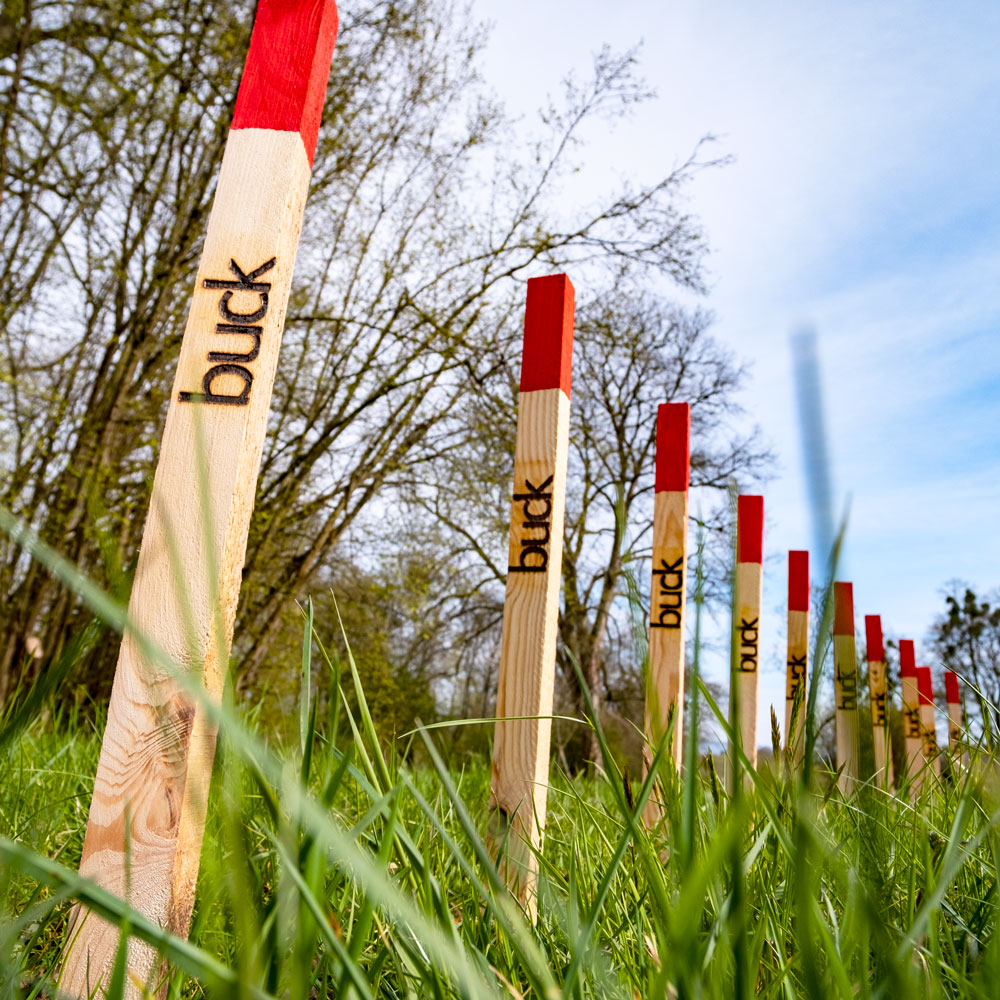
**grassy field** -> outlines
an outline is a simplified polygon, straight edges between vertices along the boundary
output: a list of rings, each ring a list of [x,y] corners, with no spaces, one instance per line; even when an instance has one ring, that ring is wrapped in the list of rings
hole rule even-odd
[[[953,783],[930,782],[916,800],[864,786],[847,801],[766,770],[730,800],[713,767],[687,768],[683,782],[661,767],[669,814],[662,829],[648,835],[638,818],[652,786],[626,780],[609,759],[592,779],[553,775],[536,926],[532,926],[500,884],[481,835],[487,828],[488,767],[483,761],[452,770],[436,753],[432,732],[413,736],[412,765],[382,752],[349,662],[342,667],[311,642],[305,659],[322,682],[301,704],[296,738],[277,750],[255,735],[258,719],[224,709],[191,941],[172,939],[76,875],[102,727],[57,714],[0,731],[0,979],[5,997],[50,996],[71,901],[82,899],[127,932],[153,942],[167,958],[169,996],[487,997],[997,996],[1000,962],[995,934],[1000,837],[1000,792],[994,760],[978,753]],[[701,712],[717,711],[702,688]],[[124,987],[122,962],[110,992]]]

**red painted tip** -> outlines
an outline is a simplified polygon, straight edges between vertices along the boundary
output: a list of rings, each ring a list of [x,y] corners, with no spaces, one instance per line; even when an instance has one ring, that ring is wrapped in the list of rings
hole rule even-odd
[[[746,495],[739,495],[737,517],[737,546],[738,552],[737,561],[743,563],[762,563],[764,516],[764,502],[762,496]]]
[[[958,675],[953,671],[947,669],[944,674],[945,682],[946,702],[950,704],[959,704],[961,700]]]
[[[900,673],[901,676],[916,676],[914,641],[900,638],[899,643]]]
[[[687,491],[689,486],[690,445],[690,408],[688,403],[665,403],[659,405],[657,415],[655,492],[676,492]]]
[[[880,615],[865,615],[865,623],[867,654],[867,661],[872,662],[885,662],[885,655]]]
[[[237,98],[232,129],[256,128],[300,133],[310,165],[313,161],[338,25],[337,9],[334,0],[259,0],[248,54]]]
[[[934,704],[932,677],[931,670],[929,666],[916,667],[917,673],[919,702],[922,704]]]
[[[788,556],[788,610],[803,611],[809,611],[810,586],[809,575],[809,552],[804,550],[790,550]]]
[[[853,584],[849,582],[834,582],[834,615],[833,634],[843,636],[854,636]]]
[[[559,388],[569,398],[571,389],[575,299],[574,287],[565,273],[528,279],[520,388],[521,392]]]

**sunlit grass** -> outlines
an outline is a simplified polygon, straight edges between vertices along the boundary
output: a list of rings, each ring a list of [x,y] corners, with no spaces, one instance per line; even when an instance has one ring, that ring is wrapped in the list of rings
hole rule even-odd
[[[533,927],[501,885],[484,843],[488,778],[485,761],[451,773],[426,733],[409,763],[381,745],[365,709],[361,679],[320,643],[336,626],[317,622],[304,649],[304,673],[324,679],[301,703],[293,744],[277,754],[253,736],[253,722],[222,708],[220,743],[190,944],[168,938],[111,897],[82,885],[76,875],[101,728],[61,715],[24,724],[8,742],[0,768],[0,888],[5,910],[0,956],[5,996],[50,992],[71,899],[80,898],[168,955],[169,989],[174,996],[623,996],[995,996],[998,967],[994,930],[1000,841],[996,811],[1000,798],[994,759],[977,751],[952,784],[930,781],[916,799],[864,786],[846,802],[821,779],[815,791],[766,769],[733,802],[705,767],[678,778],[667,761],[660,770],[667,813],[662,829],[648,834],[639,819],[650,784],[618,772],[610,755],[595,777],[553,776],[536,923]],[[701,704],[725,718],[702,687]],[[349,711],[346,685],[360,711]]]

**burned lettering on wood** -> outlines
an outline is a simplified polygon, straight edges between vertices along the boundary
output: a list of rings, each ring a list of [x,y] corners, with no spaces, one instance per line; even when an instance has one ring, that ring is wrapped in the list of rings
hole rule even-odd
[[[241,406],[248,404],[253,381],[253,372],[238,362],[249,362],[258,358],[263,330],[257,323],[263,319],[268,309],[271,283],[256,280],[276,265],[276,258],[273,258],[246,274],[232,258],[229,267],[236,279],[204,279],[203,288],[224,291],[217,308],[224,322],[216,324],[215,333],[224,336],[245,336],[250,338],[248,349],[241,353],[227,350],[211,351],[206,355],[209,362],[221,362],[210,367],[203,375],[201,391],[180,391],[177,398],[181,402],[197,402]],[[237,312],[230,306],[234,295],[239,292],[258,296],[248,312]],[[226,386],[233,388],[233,378],[240,380],[240,390],[234,393],[221,390]],[[231,377],[220,385],[217,380],[225,376]]]
[[[652,620],[650,626],[656,628],[678,629],[682,627],[681,615],[684,581],[684,557],[682,556],[673,562],[669,562],[665,559],[660,559],[661,568],[653,570],[653,575],[658,581],[658,592],[655,596]]]
[[[524,492],[513,493],[513,503],[521,503],[523,518],[522,525],[526,535],[518,540],[521,548],[517,565],[508,565],[508,572],[521,572],[542,573],[548,569],[552,510],[552,486],[554,477],[551,475],[536,487],[526,477]]]
[[[885,727],[887,722],[886,713],[886,692],[872,692],[871,699],[873,718],[873,724],[877,727]]]
[[[917,706],[904,705],[903,711],[904,723],[904,734],[906,738],[915,739],[919,739],[921,735],[921,731],[919,710]]]
[[[800,687],[805,678],[807,666],[807,654],[803,654],[790,656],[787,661],[788,673],[788,684],[786,696],[786,700],[793,701],[795,698]]]
[[[839,700],[836,706],[838,710],[853,710],[857,708],[857,696],[858,692],[857,671],[845,670],[838,664],[835,675],[838,685],[838,694]]]
[[[758,617],[749,621],[745,618],[741,617],[738,629],[740,637],[739,671],[744,672],[756,672],[758,659]]]

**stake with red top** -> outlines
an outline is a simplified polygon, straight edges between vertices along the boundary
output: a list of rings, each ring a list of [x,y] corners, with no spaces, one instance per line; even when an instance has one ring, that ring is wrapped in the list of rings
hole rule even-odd
[[[735,674],[731,691],[736,697],[737,709],[732,718],[733,727],[744,753],[753,767],[757,767],[757,725],[760,616],[762,601],[762,568],[764,505],[762,496],[739,495],[737,511],[737,546],[732,630],[733,658]]]
[[[880,616],[868,614],[865,618],[866,644],[866,656],[868,665],[870,702],[872,717],[875,782],[887,788],[891,787],[893,780],[893,772],[888,721],[888,700],[885,653]]]
[[[666,748],[678,770],[682,760],[686,589],[686,551],[690,449],[690,406],[686,403],[665,403],[658,406],[656,436],[656,458],[649,644],[649,668],[645,697],[645,721],[647,763],[664,738],[673,716],[673,732],[670,746]],[[654,825],[662,814],[662,805],[651,796],[644,813],[646,825]]]
[[[933,688],[932,672],[929,666],[917,667],[919,710],[921,730],[922,751],[925,761],[932,767],[935,774],[940,775],[941,771],[941,764],[938,744],[936,737],[936,715]]]
[[[204,706],[177,683],[174,671],[147,655],[139,636],[147,637],[185,673],[200,677],[210,698],[220,698],[228,661],[248,531],[285,314],[337,28],[334,0],[260,0],[206,235],[171,398],[129,605],[130,629],[123,635],[79,870],[173,934],[185,937],[189,929],[217,731]],[[85,997],[105,987],[119,943],[120,930],[78,906],[72,917],[60,988],[67,995]],[[153,948],[134,939],[129,945],[126,990],[133,995],[156,978],[159,961]],[[205,506],[199,499],[202,474],[207,481]]]
[[[954,671],[945,670],[945,687],[948,716],[949,740],[949,748],[953,753],[957,751],[961,752],[964,733],[964,716],[958,676]]]
[[[841,791],[846,795],[852,792],[858,777],[860,753],[858,723],[858,671],[854,625],[853,588],[850,582],[834,582],[834,614],[833,637],[837,755],[837,766],[840,771],[838,782]]]
[[[804,740],[808,665],[810,584],[809,577],[809,552],[800,550],[791,550],[788,555],[787,655],[785,724],[785,734],[786,744],[797,763],[802,761],[805,744]]]
[[[922,780],[923,746],[921,731],[919,697],[914,645],[912,640],[900,639],[899,647],[901,688],[906,769],[907,776],[919,786]]]
[[[575,289],[565,274],[528,280],[514,467],[514,483],[509,536],[509,552],[490,792],[491,838],[495,848],[507,844],[501,867],[507,883],[534,915],[538,857],[545,824],[562,554],[564,510],[567,471]]]

